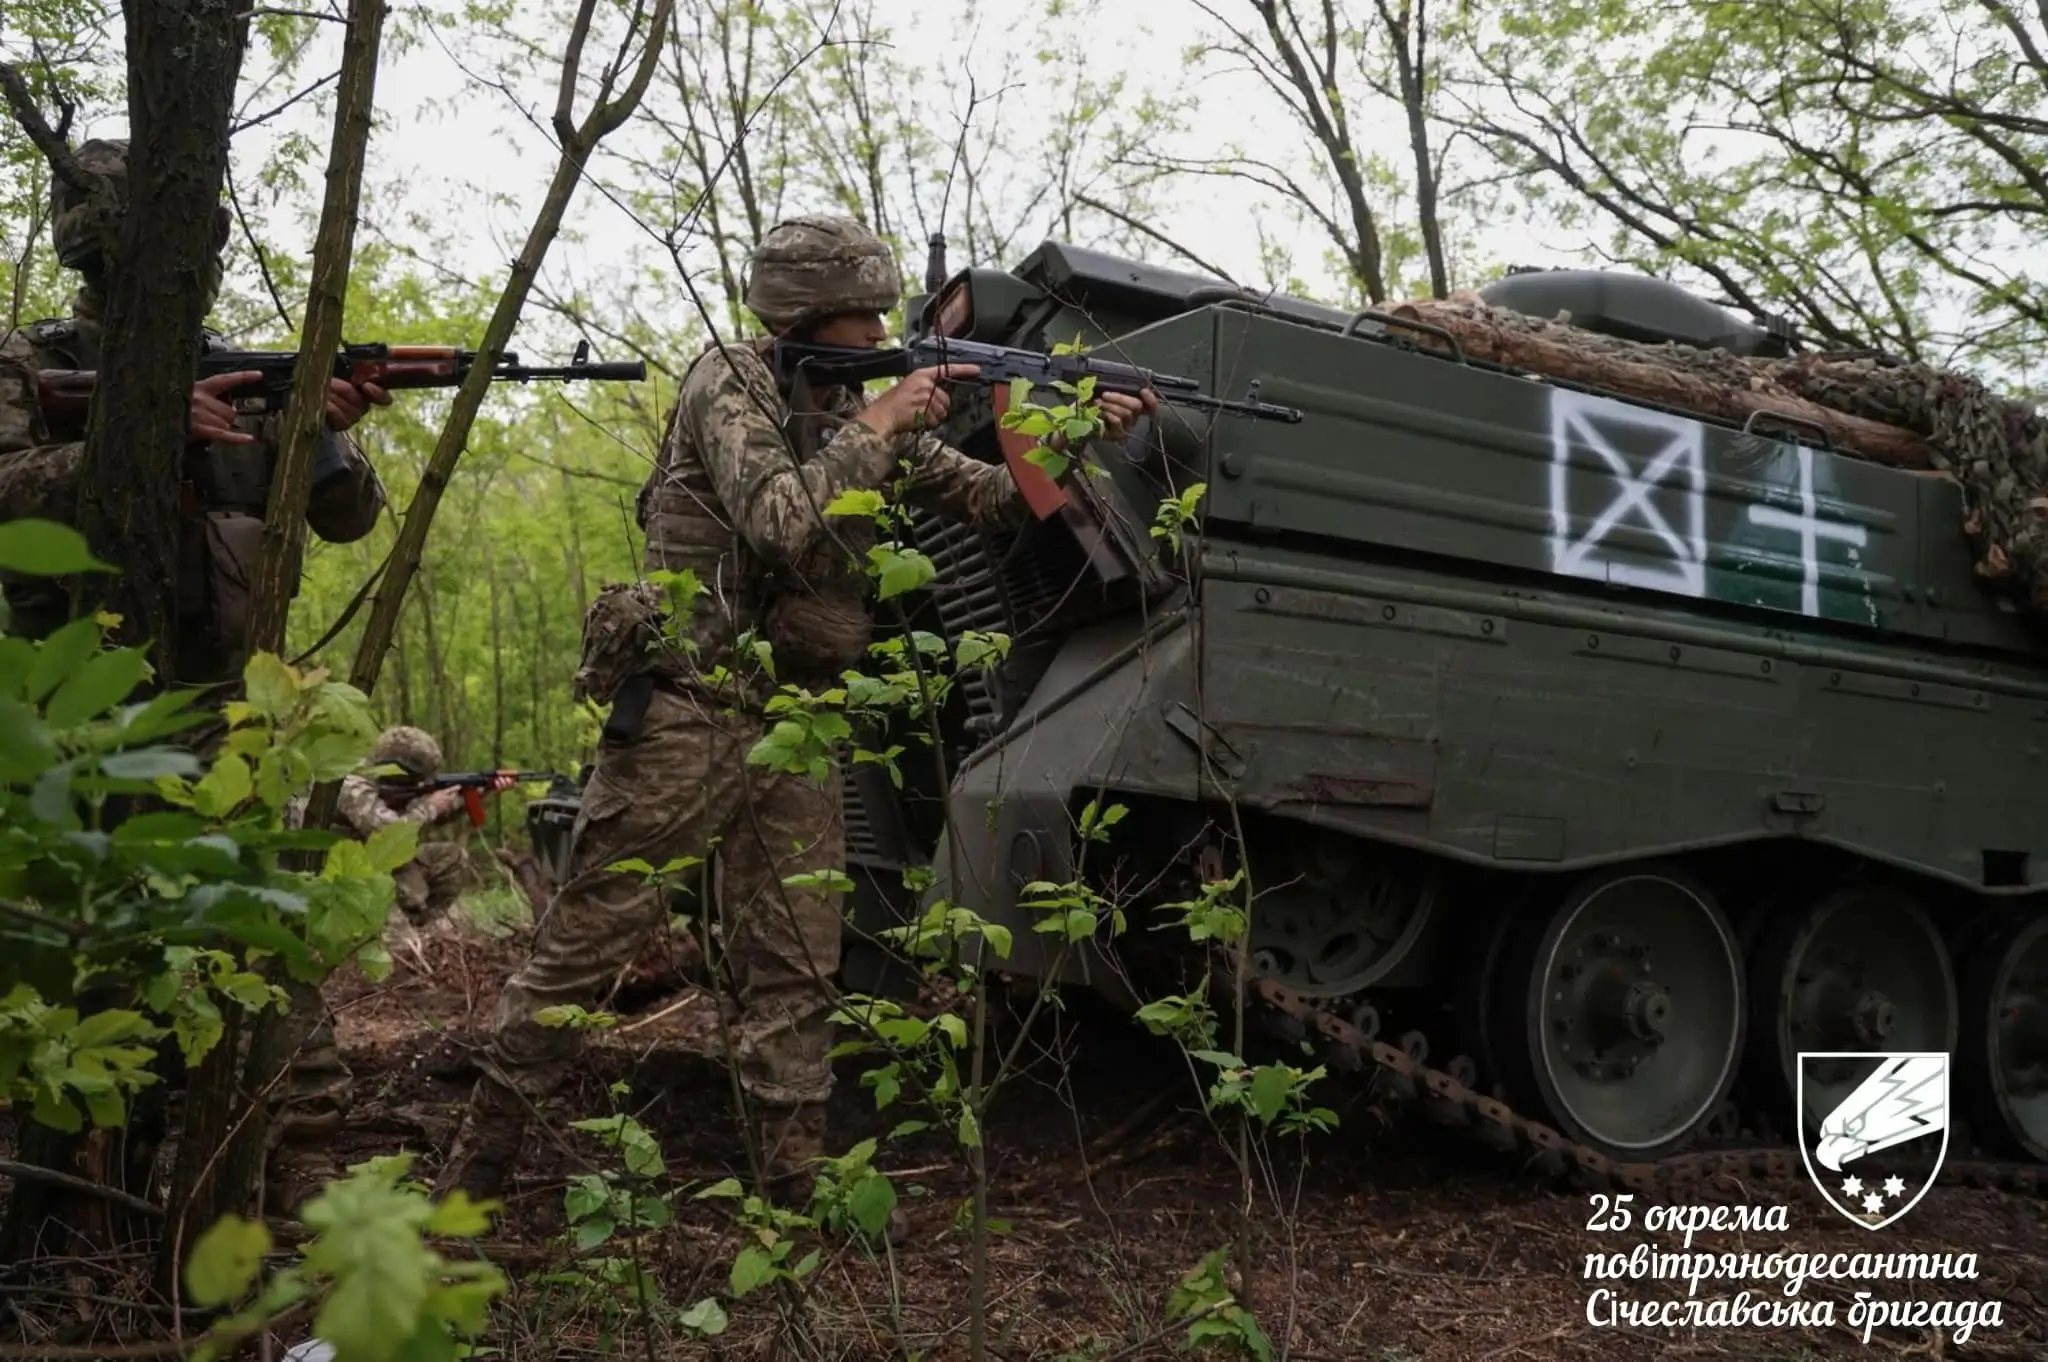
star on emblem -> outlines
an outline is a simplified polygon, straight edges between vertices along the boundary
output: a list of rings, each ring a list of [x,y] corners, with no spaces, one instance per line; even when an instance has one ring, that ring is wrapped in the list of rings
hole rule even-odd
[[[1883,1197],[1875,1192],[1863,1197],[1863,1203],[1865,1211],[1870,1214],[1877,1214],[1882,1210],[1883,1202]]]
[[[1895,1175],[1888,1178],[1883,1185],[1883,1189],[1886,1195],[1891,1196],[1902,1195],[1905,1190],[1905,1183],[1903,1179]]]
[[[1848,1197],[1854,1198],[1862,1194],[1863,1186],[1859,1177],[1849,1176],[1842,1185],[1843,1194]]]

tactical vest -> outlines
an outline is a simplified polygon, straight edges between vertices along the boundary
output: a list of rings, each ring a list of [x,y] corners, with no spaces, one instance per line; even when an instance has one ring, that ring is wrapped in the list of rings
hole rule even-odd
[[[832,534],[794,571],[777,571],[764,563],[732,526],[694,438],[680,427],[681,401],[671,411],[659,458],[638,496],[638,519],[645,536],[644,570],[692,571],[706,589],[691,625],[700,669],[734,665],[730,642],[750,629],[771,643],[778,681],[814,686],[828,683],[863,657],[872,627],[867,604],[866,551],[875,541],[873,524],[865,517],[828,517]],[[859,399],[846,392],[825,409],[811,410],[810,392],[801,385],[780,403],[783,430],[800,462],[813,459],[834,430],[859,411]],[[714,345],[699,354],[682,377],[684,385],[698,364],[718,349]]]

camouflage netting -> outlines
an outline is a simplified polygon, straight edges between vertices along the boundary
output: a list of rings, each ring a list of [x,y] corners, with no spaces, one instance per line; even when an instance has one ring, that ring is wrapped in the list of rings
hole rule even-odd
[[[1965,529],[1977,551],[1979,576],[2016,591],[2033,610],[2048,611],[2048,427],[2048,416],[2026,405],[2002,398],[1968,375],[1921,365],[1884,366],[1874,361],[1832,361],[1800,358],[1778,362],[1778,381],[1790,390],[1826,406],[1913,431],[1927,440],[1934,467],[1954,477],[1964,490]]]
[[[1820,358],[1758,359],[1670,344],[1654,345],[1620,339],[1488,305],[1473,294],[1405,303],[1390,311],[1452,334],[1467,355],[1737,422],[1758,419],[1758,428],[1786,429],[1787,422],[1824,431],[1834,448],[1849,456],[1949,476],[1962,488],[1965,531],[1975,548],[1979,577],[2007,590],[2035,611],[2048,612],[2048,416],[2029,406],[2000,397],[1970,376],[1921,364]]]

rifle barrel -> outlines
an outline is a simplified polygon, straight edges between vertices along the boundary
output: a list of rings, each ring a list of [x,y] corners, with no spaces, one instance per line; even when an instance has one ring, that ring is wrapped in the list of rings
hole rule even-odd
[[[572,364],[560,366],[522,366],[514,364],[501,365],[494,374],[497,378],[516,381],[547,380],[570,381],[637,381],[645,379],[647,370],[645,363],[640,361],[611,362]]]

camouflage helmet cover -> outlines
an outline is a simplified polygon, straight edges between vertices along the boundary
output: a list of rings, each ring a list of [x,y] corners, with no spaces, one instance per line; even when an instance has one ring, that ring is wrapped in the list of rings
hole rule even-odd
[[[129,196],[128,165],[129,142],[125,139],[91,139],[73,153],[74,162],[98,184],[90,194],[79,190],[61,175],[53,176],[51,205],[53,246],[61,266],[94,275],[103,271],[105,249],[114,241]],[[230,228],[230,217],[225,204],[216,206],[213,247],[216,257],[226,249]]]
[[[394,763],[404,768],[414,777],[424,777],[440,770],[443,758],[440,746],[434,737],[418,727],[400,725],[385,729],[379,736],[369,755],[371,765]]]
[[[753,254],[745,298],[746,305],[769,329],[779,333],[812,320],[846,312],[892,312],[901,301],[901,280],[892,251],[872,232],[850,216],[812,215],[784,220],[764,235]]]

